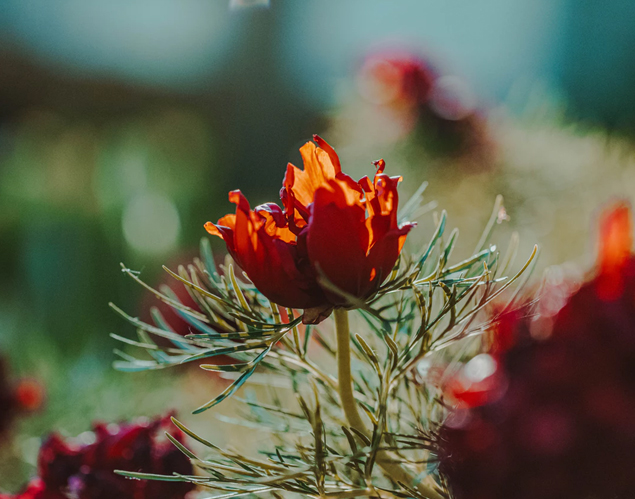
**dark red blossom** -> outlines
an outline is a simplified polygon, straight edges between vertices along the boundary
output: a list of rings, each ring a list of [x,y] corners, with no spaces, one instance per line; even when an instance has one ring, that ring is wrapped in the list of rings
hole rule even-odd
[[[169,425],[169,417],[151,420],[140,419],[132,423],[112,424],[96,424],[88,440],[95,440],[91,443],[82,443],[86,438],[76,441],[64,439],[58,435],[51,435],[42,445],[38,458],[38,478],[32,481],[21,494],[0,499],[105,499],[182,499],[194,488],[192,484],[184,482],[162,482],[128,479],[116,474],[116,470],[168,475],[175,473],[191,475],[194,469],[188,458],[177,449],[171,442],[160,435],[161,430],[169,429],[171,434],[179,441],[183,441],[183,433]]]
[[[310,141],[300,149],[304,165],[303,171],[289,163],[280,194],[284,210],[272,203],[259,206],[252,211],[245,197],[238,191],[230,192],[230,201],[237,205],[236,214],[226,215],[215,224],[208,222],[205,227],[209,233],[223,238],[230,253],[261,292],[275,303],[290,308],[311,309],[304,317],[305,322],[316,322],[326,317],[334,306],[352,306],[351,299],[366,300],[375,293],[394,267],[412,223],[399,225],[397,221],[398,196],[396,187],[401,177],[389,177],[383,173],[385,165],[383,160],[376,162],[377,171],[372,181],[366,177],[357,182],[342,172],[339,158],[331,146],[318,136],[313,136],[319,147]]]
[[[169,474],[178,473],[188,475],[193,473],[191,462],[166,438],[159,439],[159,430],[165,430],[169,420],[166,418],[150,421],[143,419],[136,422],[117,425],[98,424],[94,428],[96,442],[84,450],[81,471],[71,479],[71,487],[79,491],[79,499],[106,499],[112,497],[131,498],[129,499],[161,497],[168,499],[182,498],[192,488],[192,484],[175,482],[160,482],[130,480],[114,474],[112,470],[136,471],[157,474]],[[182,441],[182,434],[170,427],[170,432]]]
[[[84,449],[80,446],[66,441],[60,436],[56,434],[52,434],[44,442],[40,448],[38,459],[38,470],[39,478],[52,490],[60,490],[66,488],[71,476],[75,474],[82,465]]]
[[[496,378],[504,380],[504,393],[484,398],[472,407],[456,410],[440,430],[441,470],[448,479],[456,499],[631,499],[635,488],[635,257],[631,255],[632,237],[632,221],[628,207],[620,204],[605,216],[602,223],[600,256],[596,275],[569,298],[562,308],[554,308],[554,314],[528,318],[518,314],[507,315],[501,327],[508,337],[505,348],[496,353],[498,367]]]

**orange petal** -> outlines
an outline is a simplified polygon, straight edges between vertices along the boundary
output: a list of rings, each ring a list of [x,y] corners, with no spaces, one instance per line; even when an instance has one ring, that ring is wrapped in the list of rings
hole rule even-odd
[[[633,225],[631,209],[629,204],[623,201],[618,203],[604,212],[601,222],[600,233],[600,244],[599,263],[600,271],[604,273],[617,271],[621,268],[630,255],[633,244]]]
[[[397,217],[398,201],[398,197],[397,186],[401,177],[392,177],[382,174],[378,174],[366,195],[366,199],[368,215],[367,224],[368,229],[371,235],[369,249],[386,234],[390,231],[398,229]],[[400,251],[403,244],[404,237],[398,250]]]
[[[294,181],[291,187],[297,200],[305,206],[311,205],[316,190],[330,180],[334,178],[341,170],[339,166],[339,158],[337,161],[337,166],[334,165],[331,156],[323,150],[315,146],[314,142],[308,142],[299,149],[303,160],[304,170],[299,169],[293,165]]]
[[[234,239],[235,251],[244,259],[242,263],[246,263],[246,259],[252,262],[262,254],[257,251],[257,229],[256,224],[257,220],[254,220],[253,213],[247,200],[243,194],[239,191],[232,191],[229,197],[230,201],[237,205],[234,235]]]
[[[329,157],[334,168],[335,175],[341,173],[341,166],[339,158],[337,154],[333,148],[323,139],[318,135],[314,133],[313,138],[320,148],[322,148],[326,152]]]
[[[204,226],[208,233],[222,238],[231,250],[233,250],[234,244],[234,238],[233,231],[235,224],[236,216],[233,214],[229,214],[218,220],[217,224],[208,221]]]

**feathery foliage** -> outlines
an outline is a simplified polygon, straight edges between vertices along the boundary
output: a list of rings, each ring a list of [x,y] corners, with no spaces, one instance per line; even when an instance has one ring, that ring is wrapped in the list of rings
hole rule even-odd
[[[146,353],[137,357],[119,350],[115,368],[127,371],[157,369],[208,359],[200,367],[232,379],[229,387],[193,412],[198,413],[214,407],[257,377],[274,386],[276,380],[285,379],[284,388],[268,395],[262,391],[243,400],[244,412],[228,422],[256,427],[271,436],[271,445],[254,458],[220,448],[175,420],[175,425],[207,449],[206,455],[196,455],[177,441],[173,441],[201,472],[196,476],[155,476],[121,472],[135,478],[190,481],[211,492],[209,498],[260,497],[308,497],[341,499],[356,497],[410,497],[435,499],[450,496],[436,468],[434,434],[445,413],[441,390],[418,375],[417,367],[432,355],[455,358],[460,346],[473,344],[512,305],[536,258],[537,248],[510,278],[506,275],[513,266],[519,239],[514,233],[504,254],[489,242],[503,212],[501,196],[471,258],[451,264],[451,256],[459,231],[446,232],[447,214],[436,215],[436,228],[427,246],[417,254],[402,253],[391,275],[371,299],[361,303],[324,281],[320,284],[350,300],[351,307],[352,385],[354,402],[361,410],[364,429],[348,423],[332,367],[338,360],[331,319],[317,326],[303,326],[301,311],[282,309],[265,298],[244,275],[237,275],[230,260],[217,267],[207,239],[201,242],[201,258],[174,271],[166,269],[178,284],[185,286],[198,309],[183,304],[169,288],[151,289],[135,272],[122,266],[124,272],[170,306],[190,325],[190,335],[177,335],[157,309],[152,310],[154,324],[146,323],[110,305],[137,329],[136,340],[113,335],[117,339]],[[423,188],[403,207],[401,218],[410,218],[420,210]],[[214,358],[223,355],[233,358],[232,364],[214,365]],[[498,316],[490,312],[495,301]]]

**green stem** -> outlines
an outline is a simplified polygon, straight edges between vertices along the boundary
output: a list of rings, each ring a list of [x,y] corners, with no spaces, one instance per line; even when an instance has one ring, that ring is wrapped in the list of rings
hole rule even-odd
[[[346,419],[350,427],[371,439],[371,435],[367,431],[364,423],[359,414],[353,391],[353,384],[351,372],[350,332],[349,328],[348,313],[345,309],[336,308],[334,313],[337,341],[338,387],[339,396]],[[387,476],[396,482],[401,482],[409,486],[414,482],[413,478],[402,466],[395,462],[396,456],[386,451],[378,451],[377,456],[377,462]],[[442,495],[421,482],[415,487],[421,494],[430,499],[443,499]]]
[[[366,435],[365,425],[359,414],[353,392],[353,384],[351,372],[350,332],[349,328],[348,313],[345,309],[337,308],[334,312],[337,340],[338,387],[341,402],[348,424],[359,431]]]

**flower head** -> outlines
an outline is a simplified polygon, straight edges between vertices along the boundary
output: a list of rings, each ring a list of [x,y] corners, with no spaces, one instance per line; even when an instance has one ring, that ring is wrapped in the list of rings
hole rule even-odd
[[[357,182],[342,172],[339,158],[331,146],[318,136],[314,136],[316,144],[309,142],[300,149],[304,165],[303,171],[289,163],[280,195],[284,209],[272,202],[252,209],[240,191],[230,192],[230,201],[237,205],[236,214],[226,215],[215,224],[208,222],[205,227],[209,233],[223,238],[231,255],[261,292],[274,302],[285,307],[305,309],[305,322],[319,322],[336,306],[352,306],[350,298],[365,300],[374,295],[395,265],[408,233],[415,224],[409,223],[399,225],[397,221],[398,196],[396,187],[401,178],[384,175],[385,162],[381,160],[375,163],[377,170],[373,180],[366,177]]]

